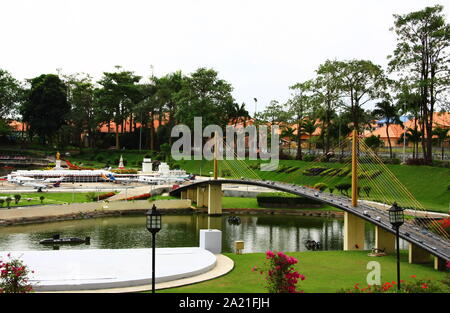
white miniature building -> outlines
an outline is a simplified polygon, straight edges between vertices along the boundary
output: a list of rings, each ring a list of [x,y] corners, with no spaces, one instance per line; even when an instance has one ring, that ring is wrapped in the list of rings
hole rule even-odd
[[[151,173],[153,171],[151,159],[149,158],[145,158],[143,159],[142,168],[142,173]]]
[[[167,163],[161,162],[163,163],[160,163],[158,172],[162,175],[164,176],[168,176],[170,171],[169,165]]]

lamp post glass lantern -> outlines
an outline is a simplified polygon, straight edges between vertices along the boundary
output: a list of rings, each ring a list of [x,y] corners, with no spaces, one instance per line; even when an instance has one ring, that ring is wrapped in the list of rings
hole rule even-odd
[[[156,205],[153,205],[151,210],[147,211],[146,216],[147,220],[146,221],[146,226],[149,231],[152,235],[152,293],[155,293],[155,258],[156,238],[156,233],[160,231],[162,226],[161,221],[162,220],[161,215],[156,209]]]
[[[146,212],[147,220],[147,229],[152,233],[156,233],[160,231],[161,229],[161,213],[156,210],[156,206],[154,204],[152,208],[152,209]]]
[[[399,234],[399,230],[400,226],[404,223],[404,209],[398,206],[396,202],[394,202],[391,208],[388,210],[389,214],[389,220],[393,227],[396,231],[396,237],[397,259],[397,289],[400,290],[400,259]]]
[[[389,214],[389,220],[390,222],[395,228],[401,226],[404,222],[404,209],[398,206],[396,202],[394,202],[391,208],[388,210]]]

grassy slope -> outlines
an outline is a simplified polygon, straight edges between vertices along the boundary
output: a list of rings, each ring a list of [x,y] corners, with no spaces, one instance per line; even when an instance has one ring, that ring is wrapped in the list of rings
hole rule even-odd
[[[376,258],[367,256],[368,251],[321,251],[319,252],[294,252],[286,254],[296,257],[299,261],[295,267],[300,273],[306,276],[305,280],[299,283],[299,289],[311,293],[323,292],[332,293],[342,288],[351,288],[357,283],[366,287],[366,277],[369,272],[366,268],[368,261],[378,261],[381,265],[381,282],[396,281],[396,259],[393,255],[389,256]],[[261,253],[241,254],[225,254],[235,261],[235,268],[229,273],[219,278],[204,282],[182,287],[168,289],[159,291],[166,293],[174,292],[181,293],[209,293],[214,292],[237,293],[250,293],[265,292],[264,285],[264,276],[250,270],[255,266],[263,266],[265,255]],[[417,275],[417,279],[425,279],[440,280],[445,278],[446,273],[435,271],[430,264],[425,265],[407,264],[407,251],[402,251],[401,278],[405,280],[412,280],[411,275]]]
[[[437,167],[423,166],[387,165],[389,169],[398,179],[414,196],[419,202],[429,210],[445,212],[449,212],[450,197],[450,193],[447,189],[450,179],[450,169]],[[280,166],[292,166],[301,168],[292,174],[272,172],[264,172],[257,170],[253,171],[262,179],[292,182],[298,184],[305,184],[313,186],[317,182],[324,181],[331,186],[344,182],[350,182],[350,178],[330,177],[325,178],[318,176],[313,177],[309,176],[305,176],[301,174],[302,169],[321,166],[328,167],[341,167],[341,164],[328,163],[308,162],[293,160],[280,160]],[[383,171],[382,175],[374,180],[377,184],[377,188],[373,187],[369,198],[375,200],[381,200],[387,197],[389,200],[399,201],[402,195],[392,190],[390,186],[385,183],[389,178],[388,174]],[[180,161],[178,162],[187,172],[206,175],[212,170],[213,166],[212,162],[206,161],[195,161]],[[254,178],[255,176],[248,170],[243,170],[242,166],[240,171],[235,170],[240,176]],[[368,180],[361,179],[359,184],[364,185]],[[256,161],[246,161],[247,164],[251,164]],[[229,165],[231,161],[227,161]],[[223,168],[227,168],[224,164]]]

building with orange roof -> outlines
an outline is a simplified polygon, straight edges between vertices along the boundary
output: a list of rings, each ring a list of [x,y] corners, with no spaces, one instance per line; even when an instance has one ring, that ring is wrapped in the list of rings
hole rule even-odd
[[[401,125],[395,124],[390,124],[388,130],[385,124],[380,124],[372,131],[364,131],[364,137],[368,137],[372,135],[379,136],[384,143],[387,148],[388,144],[388,135],[387,131],[389,131],[389,135],[392,147],[403,146],[403,142],[398,141],[402,138],[402,134],[409,128],[415,129],[414,128],[416,124],[416,119],[411,119],[403,123],[404,129]],[[441,113],[436,111],[433,116],[433,129],[438,127],[445,128],[450,130],[450,112],[445,112]],[[418,120],[417,122],[417,127],[420,132],[421,126]],[[408,146],[413,144],[407,144]],[[449,143],[446,144],[449,146]]]

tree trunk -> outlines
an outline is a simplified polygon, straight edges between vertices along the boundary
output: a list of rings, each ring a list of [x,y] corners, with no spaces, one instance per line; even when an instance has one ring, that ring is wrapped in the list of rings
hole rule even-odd
[[[116,122],[115,133],[116,149],[119,150],[120,148],[119,131],[119,127],[120,123],[118,122]]]
[[[389,133],[389,125],[391,124],[387,123],[386,124],[386,132],[388,140],[389,149],[390,153],[390,159],[392,159],[392,149]]]
[[[299,117],[297,125],[297,152],[296,159],[298,160],[302,160],[302,155],[301,138],[301,121],[300,117]]]

